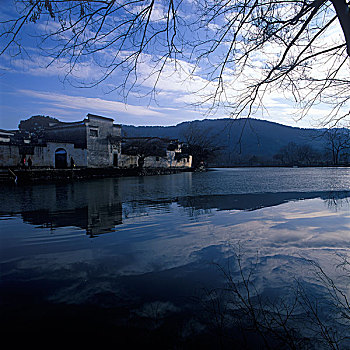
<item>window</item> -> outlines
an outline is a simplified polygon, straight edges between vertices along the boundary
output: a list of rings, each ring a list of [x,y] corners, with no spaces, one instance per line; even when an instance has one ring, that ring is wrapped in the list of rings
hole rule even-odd
[[[96,129],[90,129],[90,136],[93,137],[98,137],[98,130]]]

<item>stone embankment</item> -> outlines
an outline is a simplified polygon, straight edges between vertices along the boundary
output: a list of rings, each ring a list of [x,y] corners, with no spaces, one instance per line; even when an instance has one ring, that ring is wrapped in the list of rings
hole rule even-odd
[[[84,179],[113,177],[136,176],[165,175],[178,173],[188,171],[192,171],[191,169],[173,168],[147,168],[143,169],[133,168],[129,169],[107,168],[76,168],[72,169],[0,169],[0,183],[22,183],[35,182],[60,181],[68,181]]]

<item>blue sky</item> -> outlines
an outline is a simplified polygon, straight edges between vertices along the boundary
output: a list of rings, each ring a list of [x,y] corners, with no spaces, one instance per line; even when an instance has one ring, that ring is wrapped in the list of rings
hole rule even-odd
[[[67,58],[62,57],[49,65],[51,61],[50,53],[43,54],[38,48],[37,39],[31,36],[34,32],[39,33],[44,29],[41,23],[29,24],[22,28],[22,54],[11,58],[11,50],[0,57],[0,129],[15,129],[20,121],[34,115],[48,115],[64,121],[75,121],[83,119],[88,112],[113,118],[116,123],[139,125],[173,125],[185,121],[209,118],[222,118],[229,117],[229,111],[223,108],[215,109],[208,114],[209,106],[205,104],[195,107],[202,97],[193,93],[200,90],[203,94],[210,93],[214,88],[208,80],[201,73],[201,69],[195,69],[195,74],[189,75],[195,68],[193,63],[180,59],[175,66],[170,60],[164,67],[163,74],[157,83],[157,94],[148,94],[152,89],[156,77],[148,78],[156,53],[143,54],[138,72],[139,84],[136,89],[129,92],[126,100],[121,90],[112,90],[123,80],[123,72],[115,71],[110,77],[94,87],[81,87],[80,81],[97,78],[101,69],[96,63],[95,57],[88,57],[83,64],[78,65],[72,75],[67,76]],[[294,110],[287,93],[280,91],[272,91],[265,98],[266,109],[257,113],[254,117],[300,127],[318,127],[319,115],[326,111],[326,107],[321,105],[311,110],[308,116],[299,121],[293,116]],[[0,11],[4,19],[13,17],[12,1],[1,1]],[[107,58],[110,52],[106,49],[102,54]],[[226,80],[230,80],[229,71]]]
[[[203,114],[180,100],[187,97],[187,91],[183,92],[181,86],[170,88],[172,100],[175,94],[180,98],[178,102],[170,101],[166,92],[160,92],[156,100],[148,96],[140,97],[135,93],[130,92],[127,100],[118,92],[110,92],[110,81],[102,83],[95,87],[89,88],[74,87],[70,81],[64,81],[66,71],[55,64],[49,68],[45,68],[46,60],[37,54],[30,58],[15,58],[10,60],[2,56],[0,63],[1,68],[0,83],[1,94],[0,123],[0,129],[11,129],[16,128],[20,120],[28,118],[33,115],[48,115],[64,121],[74,121],[83,119],[87,113],[92,113],[110,117],[115,119],[116,123],[140,125],[173,125],[183,121],[203,118]],[[109,80],[113,82],[113,77]]]

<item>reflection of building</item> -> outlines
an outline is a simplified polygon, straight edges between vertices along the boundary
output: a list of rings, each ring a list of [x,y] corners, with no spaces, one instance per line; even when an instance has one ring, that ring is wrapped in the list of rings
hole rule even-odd
[[[0,167],[14,167],[21,166],[25,168],[29,160],[31,168],[57,168],[61,169],[73,167],[88,168],[105,168],[109,167],[126,168],[140,167],[151,168],[190,168],[192,163],[192,156],[185,153],[179,141],[156,138],[130,138],[121,140],[121,126],[114,124],[112,119],[95,115],[89,114],[85,120],[78,122],[61,122],[56,119],[40,116],[36,116],[21,122],[17,131],[10,131],[0,130]]]
[[[27,162],[30,156],[33,167],[42,167],[65,168],[75,165],[81,167],[104,167],[113,166],[118,158],[120,153],[120,144],[121,126],[113,124],[113,119],[88,114],[86,119],[80,122],[66,123],[52,119],[44,125],[39,126],[36,128],[32,126],[27,128],[20,124],[20,130],[12,134],[8,133],[0,139],[0,166],[18,166],[25,158]],[[39,123],[33,122],[34,125]]]
[[[119,198],[116,184],[110,180],[98,182],[75,182],[62,185],[54,184],[45,187],[45,192],[39,196],[32,187],[28,188],[18,187],[16,194],[19,198],[12,198],[17,203],[21,203],[20,199],[24,197],[31,203],[30,210],[23,208],[18,208],[14,210],[19,211],[24,221],[34,225],[39,225],[45,227],[52,228],[72,226],[84,229],[88,235],[93,236],[100,234],[114,231],[116,226],[122,224],[122,204]]]

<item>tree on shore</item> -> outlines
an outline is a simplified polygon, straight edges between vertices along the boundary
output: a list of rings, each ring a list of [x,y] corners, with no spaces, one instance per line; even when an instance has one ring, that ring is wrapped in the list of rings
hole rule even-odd
[[[343,128],[335,128],[327,130],[325,133],[326,145],[326,151],[330,153],[332,162],[332,165],[339,165],[341,156],[345,154],[350,148],[350,133],[349,129]]]
[[[277,154],[274,155],[273,159],[283,165],[293,166],[294,165],[314,165],[319,164],[322,160],[321,154],[317,151],[311,146],[307,144],[298,145],[294,142],[289,142],[286,146],[282,147]]]
[[[145,158],[151,156],[162,157],[166,157],[166,147],[163,140],[158,138],[146,137],[140,138],[134,138],[124,139],[122,146],[122,153],[124,154],[136,156],[138,157],[138,168],[143,170]]]
[[[38,116],[33,116],[28,119],[20,121],[20,122],[18,126],[19,130],[23,131],[27,131],[31,133],[37,133],[50,126],[50,124],[55,124],[59,123],[58,119],[47,116],[46,116],[36,115]]]
[[[220,151],[224,148],[218,144],[217,138],[213,136],[209,128],[200,129],[195,125],[190,123],[183,133],[182,138],[185,143],[187,148],[186,152],[192,156],[192,165],[194,168],[198,168],[201,166],[206,166],[209,162],[215,158],[219,151]]]
[[[347,107],[350,97],[349,65],[350,47],[350,19],[349,4],[347,0],[304,0],[300,1],[274,0],[191,0],[104,0],[82,1],[40,0],[14,0],[13,12],[1,19],[1,43],[0,54],[12,57],[29,53],[22,40],[26,27],[33,29],[34,22],[40,45],[50,62],[57,61],[68,67],[67,76],[73,76],[76,71],[93,60],[101,73],[98,77],[94,74],[91,80],[82,82],[83,86],[94,86],[111,77],[115,71],[122,79],[115,82],[113,89],[120,89],[126,97],[129,91],[142,85],[149,87],[151,94],[155,94],[161,77],[174,70],[181,74],[183,81],[193,78],[199,96],[198,103],[203,104],[211,111],[219,107],[227,108],[232,116],[251,115],[258,111],[264,111],[265,100],[272,91],[279,91],[296,103],[302,118],[314,106],[325,102],[329,107],[325,115],[320,115],[320,122],[335,122],[350,115]]]

